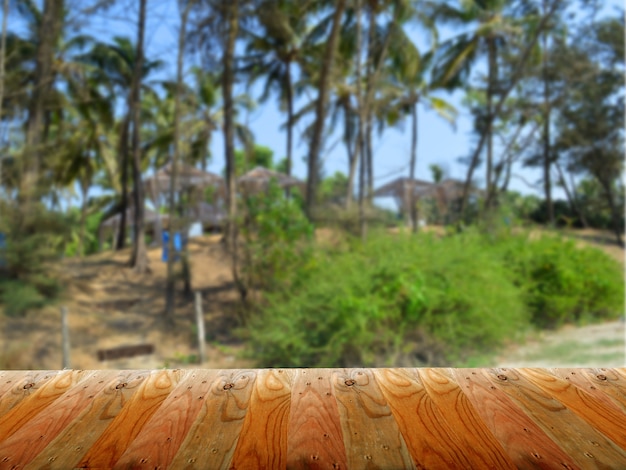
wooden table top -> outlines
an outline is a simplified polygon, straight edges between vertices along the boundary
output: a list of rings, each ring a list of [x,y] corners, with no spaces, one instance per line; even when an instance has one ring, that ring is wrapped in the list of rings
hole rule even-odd
[[[605,468],[626,469],[626,369],[463,369],[441,368],[399,369],[363,369],[151,370],[115,371],[0,371],[0,468],[64,469],[73,468],[161,468],[243,469],[324,468],[332,469],[481,468]]]

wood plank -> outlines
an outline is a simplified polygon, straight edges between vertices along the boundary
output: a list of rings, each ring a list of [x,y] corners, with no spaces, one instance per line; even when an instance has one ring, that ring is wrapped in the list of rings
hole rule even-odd
[[[447,421],[442,413],[432,401],[415,372],[409,369],[375,369],[374,373],[377,381],[398,425],[417,468],[479,468],[486,458],[476,453],[474,449],[467,449],[463,444],[461,439]]]
[[[346,369],[333,371],[332,380],[335,391],[343,433],[344,443],[347,453],[348,468],[353,469],[377,468],[400,469],[416,468],[403,437],[390,409],[370,369]]]
[[[518,469],[528,468],[557,469],[562,470],[566,468],[572,469],[577,467],[576,463],[557,444],[503,392],[495,387],[483,376],[477,370],[469,369],[454,369],[453,374],[464,393],[468,398],[487,426],[501,444]]]
[[[556,369],[547,369],[550,373],[570,382],[609,406],[617,406],[621,412],[626,413],[626,387],[623,388],[612,382],[619,380],[619,376],[609,371],[602,374],[598,372],[593,372],[594,369],[562,368]]]
[[[287,441],[288,421],[290,413],[291,383],[291,371],[283,369],[260,370],[251,395],[249,408],[246,414],[232,462],[232,468],[279,469],[286,469],[287,453]]]
[[[549,395],[558,400],[596,429],[602,433],[623,449],[626,449],[626,434],[625,430],[626,416],[617,406],[605,403],[595,398],[572,383],[561,378],[550,374],[546,370],[522,368],[516,371],[522,376],[532,382]]]
[[[416,374],[420,379],[430,398],[444,416],[447,421],[461,439],[464,447],[468,449],[473,449],[484,459],[480,468],[516,468],[504,449],[482,420],[479,414],[454,379],[450,370],[429,368],[416,370]]]
[[[144,426],[133,442],[129,445],[122,457],[116,463],[116,467],[123,468],[168,467],[189,431],[205,401],[211,385],[219,371],[215,370],[193,370],[182,380],[178,384],[165,400],[158,410]]]
[[[32,371],[18,371],[19,377],[5,381],[6,389],[0,398],[0,416],[4,416],[15,406],[24,399],[28,398],[37,390],[60,373],[59,371],[34,370]]]
[[[26,374],[31,373],[33,371],[11,370],[9,371],[0,371],[0,403],[2,395],[7,392],[16,385],[16,382],[22,380]]]
[[[108,381],[117,374],[113,371],[96,371],[86,373],[84,378],[79,385],[75,385],[53,403],[32,419],[27,426],[23,426],[0,444],[0,460],[3,464],[10,465],[15,462],[23,465],[27,464],[57,436],[89,403],[88,396],[92,396],[100,390],[102,386],[100,381]]]
[[[577,415],[558,400],[548,395],[536,385],[511,369],[481,369],[480,373],[488,379],[491,385],[504,392],[554,441],[582,468],[626,468],[626,456],[623,450]]]
[[[287,468],[292,469],[306,469],[347,468],[347,457],[343,439],[338,407],[331,381],[332,369],[300,369],[293,371],[293,380],[289,421],[288,437]]]
[[[69,389],[79,383],[81,379],[85,377],[85,371],[67,370],[61,372],[55,376],[51,376],[47,374],[43,376],[41,382],[34,382],[33,386],[25,390],[22,386],[22,393],[27,393],[31,390],[36,390],[21,400],[4,415],[0,421],[0,443],[8,438],[24,425],[28,424],[41,412]]]
[[[150,371],[140,371],[118,371],[116,376],[108,382],[102,379],[97,381],[101,388],[96,394],[87,396],[88,404],[76,418],[54,439],[47,446],[26,468],[34,470],[45,469],[57,469],[62,470],[75,467],[76,463],[80,460],[99,438],[108,426],[119,413],[149,375]]]
[[[145,424],[158,409],[179,381],[184,377],[185,373],[180,370],[158,370],[151,373],[122,409],[120,413],[113,419],[100,437],[76,466],[84,468],[112,468],[141,430]]]
[[[214,382],[210,383],[210,388],[203,405],[180,448],[170,464],[171,469],[194,468],[229,469],[235,451],[248,409],[251,395],[256,379],[257,371],[249,370],[220,371]]]

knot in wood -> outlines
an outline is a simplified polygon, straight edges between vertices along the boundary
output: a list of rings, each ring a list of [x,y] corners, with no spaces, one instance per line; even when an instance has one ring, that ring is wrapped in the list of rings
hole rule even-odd
[[[502,381],[506,381],[507,380],[507,376],[503,374],[498,374],[497,378]]]
[[[597,374],[597,379],[601,380],[602,381],[606,381],[607,379],[607,377],[603,374],[599,374],[598,376]]]
[[[33,383],[28,383],[23,386],[23,389],[27,389],[26,390],[31,388],[34,387],[35,384]]]
[[[234,387],[234,384],[232,383],[228,383],[223,386],[224,391],[225,390],[229,390]]]
[[[357,383],[356,382],[356,381],[352,379],[349,379],[345,381],[345,385],[348,386],[352,386]]]
[[[126,387],[127,385],[127,383],[123,382],[125,383],[120,383],[114,388],[118,389],[121,389]]]

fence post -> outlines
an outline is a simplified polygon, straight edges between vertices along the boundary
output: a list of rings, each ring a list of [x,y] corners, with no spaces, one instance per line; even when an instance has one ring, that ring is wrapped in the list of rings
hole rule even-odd
[[[62,368],[65,369],[70,368],[70,341],[69,337],[68,316],[68,311],[66,306],[61,306],[61,315],[62,337],[62,352],[63,356],[62,361]]]
[[[195,291],[195,309],[197,329],[198,334],[199,354],[199,360],[200,364],[204,363],[206,357],[205,354],[205,335],[204,320],[202,306],[202,299],[200,291]]]

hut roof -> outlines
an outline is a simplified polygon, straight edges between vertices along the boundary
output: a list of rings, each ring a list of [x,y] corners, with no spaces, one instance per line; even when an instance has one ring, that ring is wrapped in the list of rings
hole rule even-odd
[[[81,371],[0,371],[0,454],[6,467],[50,468],[206,468],[209,461],[211,468],[390,468],[626,468],[626,369],[494,369],[406,368],[402,369],[322,369]]]
[[[297,186],[304,184],[301,180],[276,171],[271,170],[259,166],[247,172],[238,179],[238,182],[244,191],[265,189],[271,181],[275,181],[282,188]]]
[[[190,165],[179,163],[177,179],[175,190],[178,191],[194,187],[198,188],[213,186],[220,188],[224,187],[224,179],[220,176],[216,174],[198,169]],[[145,179],[144,183],[150,195],[154,197],[157,194],[168,193],[170,188],[170,182],[172,175],[172,162],[169,162],[162,167],[152,176]]]
[[[410,192],[412,187],[416,191],[433,186],[433,183],[427,181],[415,179],[412,180],[407,177],[400,177],[380,187],[374,191],[374,197],[404,197],[406,191]]]

